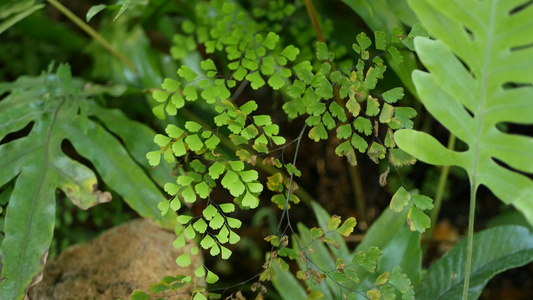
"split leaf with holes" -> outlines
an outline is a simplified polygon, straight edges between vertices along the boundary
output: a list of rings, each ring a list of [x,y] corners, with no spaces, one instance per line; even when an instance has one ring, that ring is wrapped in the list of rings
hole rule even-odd
[[[0,187],[14,181],[14,188],[8,203],[4,225],[5,237],[0,245],[1,273],[0,293],[4,298],[17,299],[31,286],[39,282],[53,234],[55,218],[55,190],[59,188],[79,208],[84,209],[111,200],[111,194],[99,190],[96,174],[88,167],[70,157],[79,155],[90,161],[106,184],[124,198],[127,203],[142,216],[153,220],[162,227],[173,228],[175,222],[172,212],[162,217],[158,205],[163,196],[156,184],[145,172],[151,169],[144,155],[148,149],[135,143],[138,138],[150,139],[154,134],[149,128],[129,120],[120,112],[100,108],[92,102],[91,95],[81,90],[84,82],[71,77],[69,65],[60,65],[56,72],[45,73],[39,77],[21,77],[16,82],[0,84],[0,94],[7,94],[0,102],[0,140],[12,133],[19,132],[20,137],[4,141],[0,148]],[[154,179],[160,184],[168,180],[169,166],[162,173],[154,174]],[[87,117],[92,115],[106,125],[107,129]],[[132,132],[124,129],[130,126],[139,130],[133,138]],[[125,147],[111,132],[123,139]],[[28,131],[27,136],[22,136],[22,130]],[[63,144],[65,140],[70,141],[68,145]]]
[[[481,185],[486,185],[503,203],[515,205],[533,225],[533,181],[525,174],[533,174],[533,139],[524,135],[510,134],[499,130],[496,125],[507,122],[526,125],[533,125],[533,64],[526,57],[533,55],[533,47],[519,48],[533,43],[533,31],[518,30],[524,26],[521,21],[527,14],[533,27],[533,7],[530,6],[516,14],[510,14],[522,1],[465,1],[451,5],[448,1],[435,1],[430,4],[425,1],[417,0],[410,3],[430,33],[438,39],[416,38],[415,43],[417,53],[429,72],[414,71],[413,79],[422,102],[430,113],[453,134],[465,142],[470,148],[466,151],[460,152],[449,150],[428,134],[411,130],[400,130],[395,133],[395,141],[402,150],[427,163],[462,167],[467,171],[473,192]],[[462,16],[464,10],[476,13],[470,17]],[[459,19],[450,17],[455,14],[459,15],[467,22],[462,24]],[[505,42],[493,42],[503,38]],[[472,31],[473,40],[467,30]],[[479,22],[477,26],[471,22]],[[505,166],[496,162],[501,161]]]
[[[525,125],[533,125],[533,64],[529,58],[533,55],[533,7],[530,2],[526,6],[522,0],[504,1],[491,0],[483,1],[412,0],[408,2],[431,36],[438,40],[419,37],[414,39],[415,50],[428,72],[414,71],[412,77],[421,101],[429,112],[454,135],[466,143],[468,150],[460,152],[448,149],[429,134],[408,129],[395,132],[395,141],[401,149],[420,160],[430,164],[461,167],[466,170],[470,183],[470,212],[466,264],[464,280],[463,298],[469,297],[477,288],[469,288],[469,274],[471,270],[476,193],[480,185],[484,185],[506,204],[513,204],[533,225],[533,181],[530,177],[533,172],[533,137],[517,134],[512,134],[498,128],[500,124],[511,123]]]

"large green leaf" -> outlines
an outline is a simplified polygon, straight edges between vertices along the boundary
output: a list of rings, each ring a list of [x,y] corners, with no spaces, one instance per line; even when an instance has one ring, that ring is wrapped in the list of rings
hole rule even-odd
[[[533,236],[526,227],[516,226],[498,226],[474,234],[474,242],[472,268],[469,293],[468,299],[477,299],[487,282],[495,275],[508,269],[521,266],[533,260]],[[466,259],[467,242],[463,240],[434,264],[430,268],[422,282],[415,288],[417,299],[460,299],[463,287],[464,273],[463,266]]]
[[[29,165],[22,168],[11,197],[5,219],[4,227],[5,237],[0,247],[1,263],[1,275],[3,280],[0,284],[0,293],[4,299],[22,299],[29,287],[41,281],[42,272],[48,253],[48,248],[52,239],[55,217],[55,194],[53,189],[48,189],[50,185],[55,185],[58,177],[51,171],[43,170],[41,165]],[[44,156],[43,148],[32,153]],[[3,153],[0,148],[0,156]]]
[[[360,244],[356,247],[356,251],[364,250],[368,250],[371,246],[375,246],[381,249],[391,240],[397,235],[405,223],[408,211],[404,210],[399,213],[394,212],[388,206],[380,215],[379,217],[372,225],[366,233],[364,238]]]
[[[164,160],[162,160],[155,170],[150,166],[146,157],[146,153],[153,150],[153,143],[141,141],[152,141],[156,133],[153,129],[141,123],[131,120],[119,109],[107,109],[100,106],[93,102],[88,104],[88,115],[93,116],[101,121],[107,130],[111,132],[121,139],[125,147],[131,156],[152,178],[161,188],[165,183],[175,181],[175,177],[171,175],[173,166]]]
[[[407,0],[341,0],[347,5],[355,11],[365,22],[372,30],[380,30],[386,32],[391,36],[393,27],[401,27],[402,23],[411,26],[418,22],[416,16],[407,4]]]
[[[533,8],[531,4],[522,8],[523,0],[504,1],[492,0],[481,1],[411,0],[410,4],[424,25],[437,41],[424,38],[415,38],[416,51],[428,72],[414,71],[413,79],[421,100],[429,112],[444,126],[468,145],[468,151],[458,152],[448,150],[428,134],[411,130],[396,131],[395,139],[400,148],[419,159],[430,164],[459,166],[467,171],[474,193],[480,185],[485,185],[500,199],[507,204],[511,203],[526,216],[529,222],[533,224],[533,181],[526,174],[533,174],[533,138],[521,135],[509,134],[499,129],[497,125],[507,122],[518,124],[533,124],[533,63],[531,59],[533,52]]]
[[[304,288],[301,286],[299,281],[293,276],[291,272],[286,270],[282,270],[278,264],[274,262],[272,265],[275,271],[276,275],[272,280],[272,283],[275,289],[279,292],[282,299],[291,300],[302,300],[307,299],[307,294]]]
[[[141,216],[147,218],[152,218],[158,225],[172,228],[171,223],[169,218],[162,217],[157,205],[164,197],[156,186],[145,173],[143,169],[133,161],[126,150],[122,147],[120,142],[102,127],[90,120],[87,133],[90,138],[78,138],[84,134],[77,125],[72,123],[62,124],[62,130],[66,138],[69,139],[79,154],[91,161],[94,166],[106,184],[122,196],[127,203],[131,207]]]
[[[68,140],[78,153],[90,161],[109,187],[124,197],[128,204],[142,216],[153,220],[161,226],[173,227],[173,215],[161,216],[157,204],[164,196],[153,182],[114,136],[97,123],[87,117],[86,102],[91,99],[80,90],[83,82],[71,78],[69,66],[63,65],[58,68],[57,74],[43,74],[40,78],[21,77],[15,83],[0,83],[0,95],[8,93],[0,102],[0,149],[0,187],[14,181],[14,187],[6,211],[4,227],[5,238],[0,245],[0,267],[1,271],[0,294],[3,299],[22,299],[30,286],[39,282],[52,237],[55,217],[55,192],[59,187],[74,204],[83,209],[111,200],[111,194],[99,191],[97,177],[90,168],[72,159],[63,152],[63,141]],[[10,133],[14,134],[4,139]]]

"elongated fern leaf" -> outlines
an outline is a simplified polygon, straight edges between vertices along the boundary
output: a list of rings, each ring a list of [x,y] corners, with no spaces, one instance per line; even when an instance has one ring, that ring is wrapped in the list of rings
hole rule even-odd
[[[533,124],[533,59],[533,6],[531,1],[517,0],[454,1],[444,0],[410,0],[411,5],[424,25],[437,41],[424,38],[416,38],[415,45],[417,53],[429,72],[414,71],[413,79],[421,100],[429,112],[444,126],[468,145],[469,149],[463,152],[450,151],[428,134],[411,130],[400,130],[395,135],[395,139],[400,148],[421,160],[430,164],[459,166],[467,171],[474,192],[480,185],[485,185],[506,204],[512,204],[526,216],[533,225],[533,181],[522,173],[533,173],[533,139],[526,136],[506,133],[496,127],[501,123]]]
[[[395,139],[399,147],[420,160],[431,164],[462,167],[467,171],[470,182],[470,209],[462,299],[476,298],[477,283],[470,289],[469,282],[472,269],[474,224],[476,193],[480,185],[486,185],[503,203],[512,204],[525,215],[529,222],[533,224],[533,181],[526,175],[533,173],[533,138],[524,135],[510,134],[500,129],[498,125],[509,123],[533,125],[533,63],[530,58],[533,54],[533,2],[522,0],[410,0],[409,3],[430,34],[438,40],[416,38],[414,44],[420,59],[429,72],[413,71],[413,81],[421,100],[429,112],[452,133],[468,145],[468,150],[463,152],[450,151],[428,134],[411,130],[400,130],[395,133]]]

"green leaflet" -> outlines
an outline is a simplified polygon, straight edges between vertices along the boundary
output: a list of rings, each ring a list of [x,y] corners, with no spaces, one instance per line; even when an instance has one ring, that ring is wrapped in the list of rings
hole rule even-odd
[[[358,14],[373,31],[380,31],[384,32],[389,36],[394,34],[394,28],[403,27],[403,23],[411,26],[418,22],[416,16],[407,4],[407,0],[398,0],[394,1],[384,0],[341,0]],[[417,62],[415,56],[409,51],[401,51],[403,57],[404,63],[399,65],[391,63],[390,65],[402,81],[409,91],[416,95],[416,92],[411,79],[410,75],[413,70],[417,69]],[[393,61],[392,58],[388,60]]]
[[[156,205],[163,196],[156,186],[115,137],[95,122],[87,118],[87,95],[78,91],[83,83],[70,77],[70,67],[61,64],[56,74],[46,74],[38,78],[22,77],[14,83],[4,83],[0,85],[0,93],[8,93],[0,103],[0,139],[33,123],[28,136],[12,140],[0,145],[0,187],[14,179],[15,186],[7,207],[4,229],[5,237],[0,246],[2,281],[0,285],[0,295],[10,299],[22,299],[28,287],[35,284],[44,265],[53,233],[55,217],[55,189],[60,188],[74,204],[83,209],[111,200],[110,193],[97,191],[97,179],[92,170],[62,153],[61,144],[63,140],[68,139],[80,155],[90,160],[108,185],[124,197],[130,206],[146,217],[154,219],[159,225],[172,228],[174,222],[171,214],[162,217]],[[142,158],[142,154],[135,148],[137,159]],[[115,126],[118,133],[121,126]]]
[[[517,171],[533,174],[533,140],[526,136],[506,134],[495,127],[500,123],[533,124],[533,90],[531,86],[513,87],[508,84],[530,84],[533,80],[533,65],[529,58],[533,53],[532,47],[518,49],[514,48],[533,43],[533,9],[530,5],[519,13],[511,14],[523,1],[463,1],[459,2],[414,0],[409,2],[427,29],[438,41],[421,38],[415,38],[415,47],[420,58],[430,73],[414,71],[413,79],[421,100],[429,112],[453,134],[469,145],[469,151],[457,152],[448,150],[428,134],[402,129],[395,134],[395,141],[403,150],[425,162],[438,165],[453,165],[462,167],[467,171],[474,190],[481,185],[485,185],[506,204],[512,203],[533,225],[533,181],[528,177],[496,163],[494,159],[501,161]]]
[[[133,0],[123,0],[121,6],[120,10],[119,11],[114,18],[113,21],[116,21],[129,7],[132,1]]]
[[[140,290],[134,290],[131,295],[130,298],[130,300],[148,300],[150,299],[150,295]]]
[[[86,14],[86,16],[85,21],[88,22],[97,14],[101,11],[106,9],[107,7],[108,6],[104,4],[100,4],[98,5],[94,5],[90,8]]]
[[[300,243],[304,245],[310,245],[309,248],[313,250],[312,252],[308,249],[304,249],[307,257],[315,263],[317,267],[323,270],[331,270],[335,269],[335,262],[333,258],[329,253],[328,246],[327,248],[325,244],[318,241],[310,242],[313,240],[311,234],[309,230],[304,224],[298,223],[297,225],[299,234],[294,234],[294,237],[300,240]],[[328,299],[339,299],[340,294],[338,289],[331,288],[331,292],[334,296]],[[333,287],[336,285],[336,282],[330,278],[326,278],[326,282],[328,286]],[[305,265],[298,261],[299,265],[302,270],[306,269]],[[310,286],[315,286],[311,283],[311,279],[306,282]],[[298,251],[298,248],[294,249]]]
[[[329,226],[330,216],[326,210],[316,202],[311,202],[311,205],[320,227],[324,230],[329,230]],[[340,245],[338,249],[334,247],[329,247],[330,251],[336,256],[344,259],[348,259],[350,254],[347,246],[342,236],[336,232],[331,234],[331,237],[338,241]],[[340,220],[339,223],[340,225]]]

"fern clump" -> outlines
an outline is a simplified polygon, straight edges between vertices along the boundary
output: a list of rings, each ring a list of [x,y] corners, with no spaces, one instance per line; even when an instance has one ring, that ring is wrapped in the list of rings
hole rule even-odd
[[[394,166],[412,165],[416,160],[396,147],[393,137],[394,130],[412,127],[416,112],[412,108],[395,106],[404,95],[403,88],[394,88],[380,94],[374,90],[387,69],[379,54],[390,54],[401,64],[401,59],[396,48],[383,32],[376,32],[375,56],[370,54],[371,39],[363,33],[357,35],[352,54],[359,57],[356,64],[339,69],[335,69],[335,55],[324,42],[317,42],[313,60],[298,58],[301,51],[297,45],[285,44],[282,36],[273,31],[272,22],[285,18],[295,11],[290,5],[267,17],[260,9],[253,10],[252,15],[234,3],[214,1],[208,5],[202,2],[196,5],[194,17],[182,23],[183,34],[175,35],[171,53],[174,58],[188,62],[189,53],[201,47],[209,57],[196,64],[182,64],[177,71],[178,79],[166,78],[160,88],[153,91],[152,96],[158,104],[152,110],[158,118],[177,115],[189,103],[207,108],[212,114],[202,120],[190,120],[181,125],[168,125],[164,134],[155,135],[154,141],[160,148],[147,154],[150,164],[155,167],[160,164],[162,156],[166,163],[175,164],[176,182],[165,183],[165,190],[172,198],[158,204],[163,214],[170,210],[179,211],[184,203],[191,205],[201,199],[205,201],[203,213],[199,216],[179,215],[178,222],[182,224],[174,246],[180,247],[189,239],[199,236],[200,246],[212,255],[227,259],[232,253],[225,244],[235,244],[240,238],[235,230],[241,226],[237,219],[229,216],[236,208],[230,203],[220,203],[211,198],[211,193],[218,185],[227,190],[241,209],[252,209],[259,206],[260,195],[264,188],[254,167],[259,163],[278,169],[266,180],[266,187],[275,193],[270,200],[283,210],[301,201],[294,193],[297,187],[293,177],[302,175],[294,163],[284,163],[273,151],[288,146],[287,142],[270,116],[255,113],[261,103],[250,99],[239,106],[234,102],[235,92],[249,84],[254,91],[267,86],[275,91],[280,91],[286,98],[283,109],[289,119],[305,116],[305,126],[297,140],[298,144],[307,128],[309,139],[316,141],[328,139],[329,131],[335,130],[335,136],[342,141],[335,151],[338,156],[345,156],[352,165],[357,165],[356,152],[365,153],[376,163],[386,158]],[[411,205],[410,222],[413,230],[424,231],[429,225],[419,206]],[[191,255],[198,253],[196,249],[176,259],[180,266],[190,265]],[[266,280],[274,270],[271,266],[262,273],[261,280]],[[206,275],[202,266],[193,276]],[[234,149],[232,155],[225,154],[225,146]],[[276,2],[270,9],[277,9],[280,2]],[[281,255],[289,248],[283,248],[277,253]],[[191,276],[182,279],[191,283]]]

